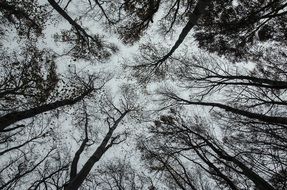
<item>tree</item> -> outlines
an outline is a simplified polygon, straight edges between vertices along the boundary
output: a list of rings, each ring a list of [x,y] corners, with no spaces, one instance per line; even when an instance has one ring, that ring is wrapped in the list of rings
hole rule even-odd
[[[43,37],[42,32],[52,15],[47,11],[48,5],[33,1],[14,2],[8,1],[1,1],[1,13],[4,17],[1,19],[1,39],[5,38],[9,31],[2,29],[3,24],[10,29],[18,32],[15,38],[24,44],[17,49],[4,46],[0,47],[2,51],[1,60],[1,89],[0,93],[1,111],[0,119],[1,123],[0,129],[1,133],[1,158],[3,165],[1,168],[1,189],[33,188],[37,189],[42,187],[63,188],[66,177],[66,172],[69,167],[69,160],[60,161],[63,159],[62,154],[58,154],[58,161],[54,164],[49,164],[55,159],[54,155],[58,153],[59,149],[58,145],[51,146],[45,156],[45,150],[40,154],[36,151],[42,147],[44,142],[53,142],[56,138],[54,132],[55,123],[49,121],[59,118],[59,110],[64,111],[65,108],[71,109],[72,106],[76,107],[84,99],[92,96],[95,91],[99,91],[106,82],[107,76],[100,76],[95,74],[85,73],[81,74],[73,68],[69,71],[63,74],[58,72],[59,71],[56,64],[57,55],[51,51],[41,48],[38,43],[39,39]],[[73,26],[72,33],[76,30],[76,39],[76,45],[75,52],[80,53],[87,47],[92,50],[98,59],[110,56],[110,53],[95,51],[92,46],[97,45],[100,50],[103,48],[103,43],[97,38],[91,36],[75,21],[54,1],[49,1],[50,5],[58,11]],[[94,86],[97,82],[99,84],[98,88]],[[32,178],[35,181],[31,181],[31,176],[37,176]],[[8,154],[10,159],[6,160]],[[117,49],[112,47],[113,51]],[[112,138],[110,136],[105,139]]]
[[[176,185],[181,189],[197,189],[202,188],[198,185],[198,181],[191,173],[192,169],[195,168],[194,164],[209,175],[214,180],[218,181],[218,185],[223,188],[227,187],[231,189],[236,189],[247,188],[251,186],[250,182],[253,182],[257,189],[275,189],[271,184],[255,172],[252,165],[247,165],[244,157],[241,157],[241,154],[233,154],[229,151],[224,150],[225,145],[218,142],[205,130],[209,128],[199,117],[193,119],[185,120],[179,116],[173,115],[162,115],[150,129],[154,136],[150,137],[150,143],[140,142],[144,145],[140,145],[142,151],[145,158],[154,170],[169,174]],[[156,136],[158,138],[156,142],[152,141]],[[193,168],[188,167],[187,164],[193,165]]]
[[[239,172],[244,174],[244,169],[239,165],[248,163],[256,175],[261,176],[265,176],[271,188],[275,189],[275,185],[269,182],[275,176],[280,175],[285,169],[286,161],[285,157],[286,153],[285,149],[286,145],[286,125],[284,116],[285,100],[284,98],[286,85],[284,81],[286,77],[285,72],[282,72],[285,66],[276,58],[270,55],[267,61],[255,66],[253,70],[245,70],[234,65],[226,66],[225,62],[215,61],[214,57],[207,55],[203,55],[198,57],[194,56],[190,59],[186,58],[173,58],[179,62],[180,67],[177,72],[177,75],[185,92],[190,92],[190,99],[181,97],[175,90],[169,89],[162,91],[163,99],[168,106],[175,106],[184,105],[190,108],[194,106],[210,107],[212,110],[213,123],[217,123],[225,135],[221,140],[228,149],[228,153],[223,149],[211,148],[218,143],[212,141],[209,146],[220,158],[237,165],[242,170]],[[154,125],[161,127],[162,122],[169,124],[173,127],[174,117],[166,116],[168,117],[162,117],[163,121],[156,121]],[[237,157],[242,157],[244,161],[230,159],[229,150]],[[260,187],[263,182],[256,184],[254,179],[246,175],[251,180],[255,183],[257,188],[266,189],[268,185]],[[218,161],[210,160],[206,160],[212,167]],[[211,137],[203,137],[197,136],[207,143]],[[167,128],[161,133],[169,135]],[[186,126],[181,130],[185,131]],[[175,131],[171,136],[176,135]],[[284,179],[280,182],[284,184]],[[197,142],[193,148],[197,146]],[[218,102],[215,97],[218,97]],[[200,159],[207,159],[203,157]]]
[[[0,130],[2,132],[13,130],[17,128],[17,126],[9,129],[6,128],[21,120],[33,117],[39,114],[56,109],[63,106],[72,105],[80,101],[94,90],[93,83],[94,80],[92,76],[86,84],[84,83],[81,89],[69,89],[73,91],[78,90],[79,92],[68,95],[59,94],[59,89],[56,88],[59,80],[55,71],[55,65],[52,63],[46,74],[46,76],[41,74],[41,70],[45,65],[40,65],[37,61],[42,57],[36,56],[30,60],[26,60],[28,64],[16,62],[4,66],[4,75],[1,82],[2,113],[0,119],[1,123]],[[61,97],[55,101],[52,99],[57,99],[55,95]],[[17,102],[18,99],[24,102]],[[16,66],[16,69],[12,68]],[[43,78],[47,77],[47,79]]]
[[[95,76],[88,76],[89,82],[87,83],[82,78],[77,75],[72,75],[73,79],[75,83],[71,83],[71,88],[63,87],[64,92],[52,89],[50,93],[46,88],[36,85],[51,84],[45,80],[41,80],[32,75],[31,77],[28,72],[21,72],[24,76],[18,75],[19,78],[13,77],[14,74],[6,75],[12,78],[7,79],[3,86],[2,108],[1,125],[2,129],[1,134],[1,153],[0,155],[3,165],[1,169],[5,180],[2,185],[2,189],[25,188],[25,185],[29,185],[33,188],[40,188],[42,185],[60,187],[64,185],[65,179],[65,174],[68,168],[69,164],[68,160],[62,162],[62,154],[56,158],[58,149],[56,144],[43,146],[47,142],[58,141],[53,128],[56,126],[54,122],[57,118],[57,114],[56,110],[60,108],[63,110],[65,106],[72,106],[80,102],[94,91],[94,82]],[[31,175],[41,176],[41,178],[35,178],[35,181],[19,184],[16,183]],[[16,170],[11,170],[13,167],[16,168],[24,164],[28,166],[15,173]],[[44,156],[46,148],[51,147],[46,156]],[[18,103],[11,98],[24,101],[24,106],[21,101]],[[43,150],[40,154],[37,149],[42,147]],[[13,177],[7,177],[11,171]],[[9,161],[6,160],[7,156],[11,157]],[[46,98],[42,93],[47,94]],[[101,85],[98,90],[102,88],[102,83]],[[38,70],[30,70],[34,72]],[[27,74],[28,78],[24,78]],[[43,156],[42,160],[38,160]],[[52,161],[56,164],[51,164]],[[13,81],[18,80],[17,83]],[[39,102],[38,97],[41,98]],[[38,92],[36,90],[40,88]],[[58,180],[56,176],[60,178]]]
[[[109,96],[103,98],[101,107],[101,111],[105,119],[102,124],[107,126],[107,131],[87,161],[83,164],[82,168],[78,171],[80,157],[86,147],[88,146],[89,138],[88,130],[89,126],[89,114],[84,106],[84,137],[79,148],[76,152],[71,164],[70,175],[70,180],[65,184],[65,189],[70,190],[75,190],[79,188],[87,178],[91,171],[93,167],[102,157],[110,148],[121,143],[125,141],[127,137],[127,132],[125,131],[115,135],[115,131],[127,116],[129,114],[132,112],[136,112],[139,108],[137,107],[135,102],[131,101],[132,98],[130,93],[134,95],[129,89],[125,89],[129,91],[123,91],[123,97],[120,101],[120,107],[117,107],[109,97]]]
[[[260,62],[260,56],[254,52],[254,49],[261,48],[265,41],[275,43],[279,46],[283,46],[286,40],[282,43],[281,39],[286,39],[286,28],[285,24],[286,16],[286,10],[285,12],[286,3],[283,1],[272,0],[259,2],[241,1],[227,1],[223,2],[217,1],[209,1],[205,0],[193,1],[176,0],[169,3],[161,0],[158,11],[167,12],[166,15],[159,19],[160,24],[164,23],[162,28],[163,32],[169,33],[177,21],[181,23],[187,18],[187,22],[181,31],[177,39],[174,43],[171,48],[165,48],[163,53],[159,54],[160,48],[155,45],[151,50],[150,54],[143,53],[144,55],[140,63],[135,65],[135,69],[149,68],[148,71],[158,72],[159,67],[167,64],[169,65],[174,64],[171,57],[183,42],[189,33],[194,32],[194,37],[199,47],[213,53],[226,56],[230,61],[237,61],[251,59]],[[274,32],[270,29],[275,25]],[[153,44],[149,45],[145,43],[144,46],[153,46]]]
[[[1,104],[0,108],[1,134],[0,157],[2,165],[1,168],[1,189],[6,189],[29,188],[25,185],[31,185],[31,188],[39,188],[50,183],[60,187],[62,184],[56,184],[62,180],[54,181],[57,175],[61,176],[68,167],[68,162],[57,162],[54,164],[49,164],[53,158],[57,153],[56,147],[45,145],[51,148],[39,154],[38,150],[44,142],[54,142],[53,121],[58,117],[55,113],[61,109],[73,106],[92,94],[96,89],[94,85],[96,81],[100,83],[98,90],[101,88],[105,81],[94,75],[87,75],[83,77],[77,72],[71,71],[62,76],[58,73],[54,55],[44,50],[40,50],[34,42],[27,42],[20,52],[10,52],[1,45],[1,61],[0,100]],[[33,178],[35,181],[30,182],[31,176],[38,176]],[[25,27],[26,22],[20,27]],[[22,19],[19,15],[18,19]]]
[[[263,38],[263,34],[257,31],[267,27],[269,21],[280,23],[286,15],[284,11],[285,3],[281,2],[270,1],[263,5],[239,2],[237,7],[230,7],[230,10],[235,12],[237,8],[247,12],[240,20],[240,15],[231,13],[223,14],[231,1],[217,7],[222,2],[213,2],[207,7],[208,11],[201,18],[195,32],[195,37],[198,41],[201,48],[224,55],[229,59],[235,61],[247,58],[253,61],[251,68],[245,69],[243,64],[232,65],[226,60],[213,55],[209,55],[201,51],[199,55],[185,53],[170,56],[168,64],[174,74],[171,78],[178,88],[168,88],[160,92],[163,97],[163,103],[168,107],[172,106],[177,107],[186,106],[192,111],[194,106],[205,107],[210,110],[213,123],[220,126],[220,130],[224,135],[223,140],[206,134],[201,137],[199,132],[196,136],[206,143],[212,151],[202,148],[200,141],[192,145],[192,149],[201,162],[208,166],[204,168],[211,176],[215,176],[216,180],[228,185],[230,189],[238,189],[245,184],[245,188],[251,187],[250,180],[254,183],[257,189],[271,189],[282,188],[286,180],[283,179],[285,169],[286,141],[285,102],[286,76],[284,60],[286,60],[285,50],[276,37],[270,37]],[[185,165],[175,166],[174,162],[184,163],[184,159],[191,159],[194,164],[193,156],[187,155],[183,157],[178,151],[189,151],[189,148],[177,150],[182,142],[178,139],[186,138],[188,135],[184,133],[186,128],[171,133],[167,128],[158,131],[163,123],[177,129],[173,122],[178,121],[169,115],[155,122],[156,129],[151,130],[157,137],[161,134],[166,137],[157,147],[153,147],[149,144],[143,147],[144,153],[149,155],[149,159],[160,165],[158,170],[169,175],[178,188],[183,189],[188,187],[196,189],[196,183],[189,183],[194,178],[184,173],[184,169],[189,170]],[[143,67],[150,65],[161,57],[163,51],[152,45],[148,45],[143,53]],[[273,41],[278,47],[271,47],[261,42],[266,40]],[[272,180],[276,176],[281,176],[277,186]],[[283,33],[278,29],[274,34],[283,37]],[[266,21],[264,14],[274,15]],[[177,139],[169,145],[171,138]],[[218,162],[225,166],[217,166]],[[184,97],[179,93],[184,91]],[[250,15],[256,14],[255,19]],[[177,133],[183,135],[178,138]],[[230,156],[231,151],[235,156]],[[242,24],[244,20],[248,24]],[[246,177],[250,181],[246,183]],[[155,145],[157,143],[150,139]],[[282,27],[276,24],[275,27]],[[185,111],[184,115],[189,115]]]

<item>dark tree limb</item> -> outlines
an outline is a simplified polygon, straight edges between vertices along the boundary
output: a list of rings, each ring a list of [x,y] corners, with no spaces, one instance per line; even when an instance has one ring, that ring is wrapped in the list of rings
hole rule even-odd
[[[261,78],[249,76],[246,76],[242,75],[238,76],[226,75],[228,76],[220,75],[211,75],[213,76],[208,76],[201,78],[196,78],[195,76],[194,80],[203,81],[209,79],[222,79],[219,81],[208,81],[211,83],[216,83],[219,85],[237,85],[254,86],[266,88],[277,89],[287,89],[287,82],[283,81],[269,79],[265,78]],[[244,81],[248,81],[246,82],[226,82],[229,81],[236,81],[239,80]]]
[[[198,105],[216,107],[222,109],[226,110],[225,111],[240,115],[252,119],[257,119],[257,120],[273,124],[280,124],[287,125],[287,119],[286,117],[282,117],[268,116],[263,114],[255,113],[239,109],[219,103],[207,102],[199,102],[191,101],[184,99],[172,94],[173,95],[165,94],[166,96],[179,102],[185,103],[189,105]]]
[[[30,118],[42,113],[56,109],[63,106],[72,105],[82,100],[83,99],[93,91],[92,87],[91,89],[86,90],[84,93],[79,96],[75,98],[68,99],[57,101],[52,103],[46,104],[27,110],[21,111],[17,111],[9,113],[1,117],[0,118],[0,132],[6,131],[5,130],[7,126],[8,128],[8,126],[24,119]]]
[[[97,40],[90,35],[74,20],[66,13],[66,11],[59,6],[58,3],[53,0],[48,0],[48,1],[53,8],[65,19],[75,28],[78,33],[82,38],[85,41],[89,41],[89,39],[90,39],[97,43],[97,45],[101,46],[99,45]]]
[[[188,23],[185,26],[182,30],[177,40],[169,52],[154,64],[154,65],[156,68],[158,67],[166,61],[178,48],[182,43],[188,34],[191,30],[197,23],[199,19],[202,15],[204,12],[206,8],[212,1],[213,0],[199,0],[196,5],[193,12],[190,14]]]

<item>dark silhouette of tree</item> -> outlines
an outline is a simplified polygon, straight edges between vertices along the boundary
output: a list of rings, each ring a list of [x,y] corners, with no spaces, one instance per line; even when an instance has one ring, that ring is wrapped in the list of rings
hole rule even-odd
[[[247,164],[244,157],[239,154],[234,155],[224,150],[225,145],[218,142],[205,130],[209,128],[206,123],[201,121],[201,118],[197,118],[193,120],[183,120],[182,118],[175,115],[164,115],[160,117],[160,119],[155,121],[155,125],[150,127],[151,132],[154,136],[150,137],[149,142],[145,139],[146,144],[142,141],[139,146],[143,152],[143,157],[149,164],[152,169],[167,173],[171,176],[171,178],[180,189],[201,189],[199,188],[195,179],[191,173],[192,168],[186,166],[186,162],[190,164],[199,166],[203,171],[210,175],[210,178],[218,182],[219,186],[226,187],[233,189],[239,189],[244,187],[246,179],[247,179],[253,182],[257,189],[276,189],[268,181],[254,171],[251,165]],[[153,139],[157,137],[156,143]],[[247,187],[251,187],[250,183]]]
[[[128,100],[132,98],[128,92],[124,92],[123,98],[121,101],[120,107],[117,107],[110,98],[104,97],[103,104],[101,109],[104,117],[106,117],[104,124],[108,128],[107,132],[103,137],[101,141],[97,147],[92,154],[84,164],[78,172],[78,168],[80,157],[83,152],[88,145],[89,141],[89,116],[88,112],[84,109],[84,132],[85,134],[83,139],[79,148],[76,152],[71,164],[70,175],[70,180],[65,184],[65,189],[69,190],[78,189],[87,179],[92,170],[93,167],[102,157],[110,148],[121,143],[126,140],[127,136],[127,132],[126,131],[119,134],[114,135],[115,131],[127,116],[130,112],[134,112],[138,109],[135,105],[135,103]]]
[[[37,51],[36,54],[26,60],[28,62],[19,62],[7,63],[3,69],[5,73],[1,81],[1,103],[2,101],[1,110],[2,112],[0,118],[1,122],[0,131],[5,132],[8,127],[13,124],[24,119],[30,118],[48,111],[54,110],[61,107],[70,105],[70,106],[82,100],[83,98],[92,93],[94,89],[93,85],[95,77],[91,76],[88,82],[82,84],[80,89],[73,89],[75,93],[68,94],[59,94],[58,90],[56,86],[59,85],[59,80],[55,70],[56,68],[54,63],[51,63],[47,73],[43,74],[40,71],[47,62],[42,64],[42,59]],[[3,61],[12,61],[3,59]],[[75,90],[80,90],[77,93]],[[56,101],[51,99],[58,99]],[[82,83],[83,81],[78,81]]]
[[[262,177],[269,184],[271,189],[277,189],[272,179],[276,176],[285,176],[281,173],[286,169],[286,124],[284,115],[285,111],[286,103],[285,97],[286,87],[285,81],[286,77],[284,70],[285,65],[281,63],[281,59],[275,58],[271,54],[267,60],[263,61],[252,69],[248,70],[234,66],[226,66],[224,62],[216,61],[213,56],[202,56],[190,58],[174,58],[181,67],[177,70],[177,77],[181,80],[181,85],[186,91],[191,92],[189,98],[182,98],[176,91],[169,89],[162,91],[163,99],[168,106],[184,106],[188,109],[192,109],[194,106],[207,107],[211,109],[211,116],[214,122],[222,128],[224,135],[222,142],[225,143],[219,146],[217,141],[209,140],[214,138],[209,135],[205,136],[200,133],[192,132],[203,141],[214,151],[220,159],[236,165],[241,170],[236,172],[243,174],[256,185],[256,189],[267,189],[268,185],[260,186],[260,184],[265,184],[255,175]],[[155,122],[155,126],[161,127],[162,123],[168,124],[174,127],[175,123],[174,118],[170,116],[166,116]],[[209,159],[204,156],[205,152],[200,153],[200,151],[196,154],[218,173],[220,172],[215,167],[218,161]],[[230,188],[236,189],[236,183],[232,180],[228,182],[226,178],[225,182],[229,184]],[[222,178],[234,176],[228,173],[220,176]],[[193,148],[201,147],[200,143],[196,143]],[[229,151],[223,149],[219,147],[224,145]],[[280,184],[285,184],[284,180],[279,181]],[[183,125],[189,126],[185,120]],[[230,151],[233,152],[234,157],[230,155]],[[169,133],[163,129],[162,133]],[[181,131],[185,131],[186,127]]]
[[[253,52],[255,48],[260,48],[264,42],[269,41],[275,43],[279,46],[284,46],[286,40],[280,40],[286,38],[286,10],[285,12],[286,3],[282,1],[273,0],[256,3],[242,0],[237,2],[231,0],[222,2],[216,1],[189,1],[179,0],[175,1],[170,1],[170,4],[165,1],[160,1],[159,10],[168,13],[158,21],[164,25],[170,24],[170,27],[165,26],[162,30],[168,33],[176,22],[184,23],[187,17],[187,21],[177,39],[171,48],[165,48],[163,52],[158,44],[150,45],[146,43],[142,45],[150,48],[152,52],[148,54],[143,53],[142,60],[134,66],[142,72],[144,66],[148,70],[147,75],[154,71],[157,75],[160,66],[173,64],[173,60],[172,56],[183,42],[188,34],[194,31],[194,37],[200,48],[207,50],[210,52],[225,56],[232,61],[252,59],[254,61],[261,62],[261,56]]]

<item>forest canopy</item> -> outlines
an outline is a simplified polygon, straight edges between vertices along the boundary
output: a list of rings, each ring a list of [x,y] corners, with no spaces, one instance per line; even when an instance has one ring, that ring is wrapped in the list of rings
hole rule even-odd
[[[115,1],[95,0],[0,0],[0,174],[0,189],[7,190],[31,189],[96,190],[230,190],[287,190],[287,11],[287,2],[283,0],[122,0]]]

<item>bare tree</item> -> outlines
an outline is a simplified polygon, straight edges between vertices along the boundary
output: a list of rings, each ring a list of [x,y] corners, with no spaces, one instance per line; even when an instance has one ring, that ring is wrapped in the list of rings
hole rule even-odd
[[[90,124],[89,123],[89,115],[87,111],[84,111],[84,132],[85,134],[83,139],[79,148],[76,152],[71,165],[70,175],[70,179],[65,186],[65,189],[70,190],[74,189],[78,189],[83,183],[91,172],[93,167],[102,157],[110,148],[121,143],[126,140],[127,136],[127,132],[124,132],[114,135],[115,131],[119,126],[120,124],[129,113],[137,110],[138,109],[135,105],[135,102],[131,102],[128,98],[129,98],[129,94],[125,94],[123,99],[120,100],[121,104],[120,107],[117,107],[110,98],[104,98],[103,103],[101,110],[103,117],[107,118],[103,121],[103,125],[106,125],[107,129],[106,133],[103,137],[99,144],[92,154],[84,164],[80,170],[78,171],[80,157],[83,152],[88,145],[89,139],[88,129]]]
[[[206,130],[209,128],[206,123],[201,121],[201,118],[185,120],[175,115],[162,115],[159,120],[155,120],[155,125],[151,126],[151,131],[154,136],[150,137],[150,143],[142,143],[141,150],[142,149],[144,157],[150,164],[153,169],[170,174],[171,178],[180,189],[197,189],[202,188],[197,185],[196,179],[189,173],[193,169],[188,167],[185,163],[189,163],[197,166],[211,177],[209,178],[217,181],[219,186],[226,187],[233,189],[239,189],[247,186],[247,188],[253,186],[249,183],[252,181],[257,189],[276,189],[269,182],[253,170],[253,166],[248,164],[245,159],[247,159],[240,154],[233,154],[224,150],[225,145],[218,142],[214,137],[210,136]],[[152,140],[156,135],[158,143],[156,143]],[[247,179],[250,181],[245,184]]]
[[[239,68],[233,65],[227,66],[224,62],[216,61],[216,58],[207,56],[189,58],[174,58],[180,65],[177,75],[181,81],[181,86],[190,94],[189,98],[183,98],[176,91],[169,89],[161,92],[168,106],[184,106],[189,109],[195,106],[206,107],[211,108],[210,112],[214,122],[219,125],[225,135],[222,140],[225,147],[228,147],[228,151],[224,148],[216,147],[218,143],[211,140],[209,135],[200,137],[201,133],[195,135],[208,145],[217,155],[219,160],[225,160],[224,165],[228,165],[225,161],[234,164],[241,170],[237,172],[243,174],[250,180],[256,184],[256,188],[261,189],[267,188],[269,183],[270,189],[276,189],[277,187],[271,179],[276,176],[284,176],[284,172],[286,167],[286,124],[284,115],[285,111],[286,103],[285,97],[286,93],[286,83],[285,85],[286,73],[284,70],[285,65],[280,62],[285,60],[271,55],[267,60],[262,60],[261,64],[256,65],[250,70]],[[209,157],[205,157],[205,151],[199,152],[196,153],[212,168],[217,164],[218,160],[209,160]],[[261,182],[255,175],[260,176],[266,181]],[[172,126],[173,118],[166,117]],[[195,149],[201,143],[197,143],[193,145]],[[161,121],[155,124],[161,127]],[[264,187],[259,185],[268,182]],[[230,151],[233,152],[234,157],[230,155]],[[286,183],[281,179],[280,184]],[[234,166],[229,166],[227,167],[234,168]]]

